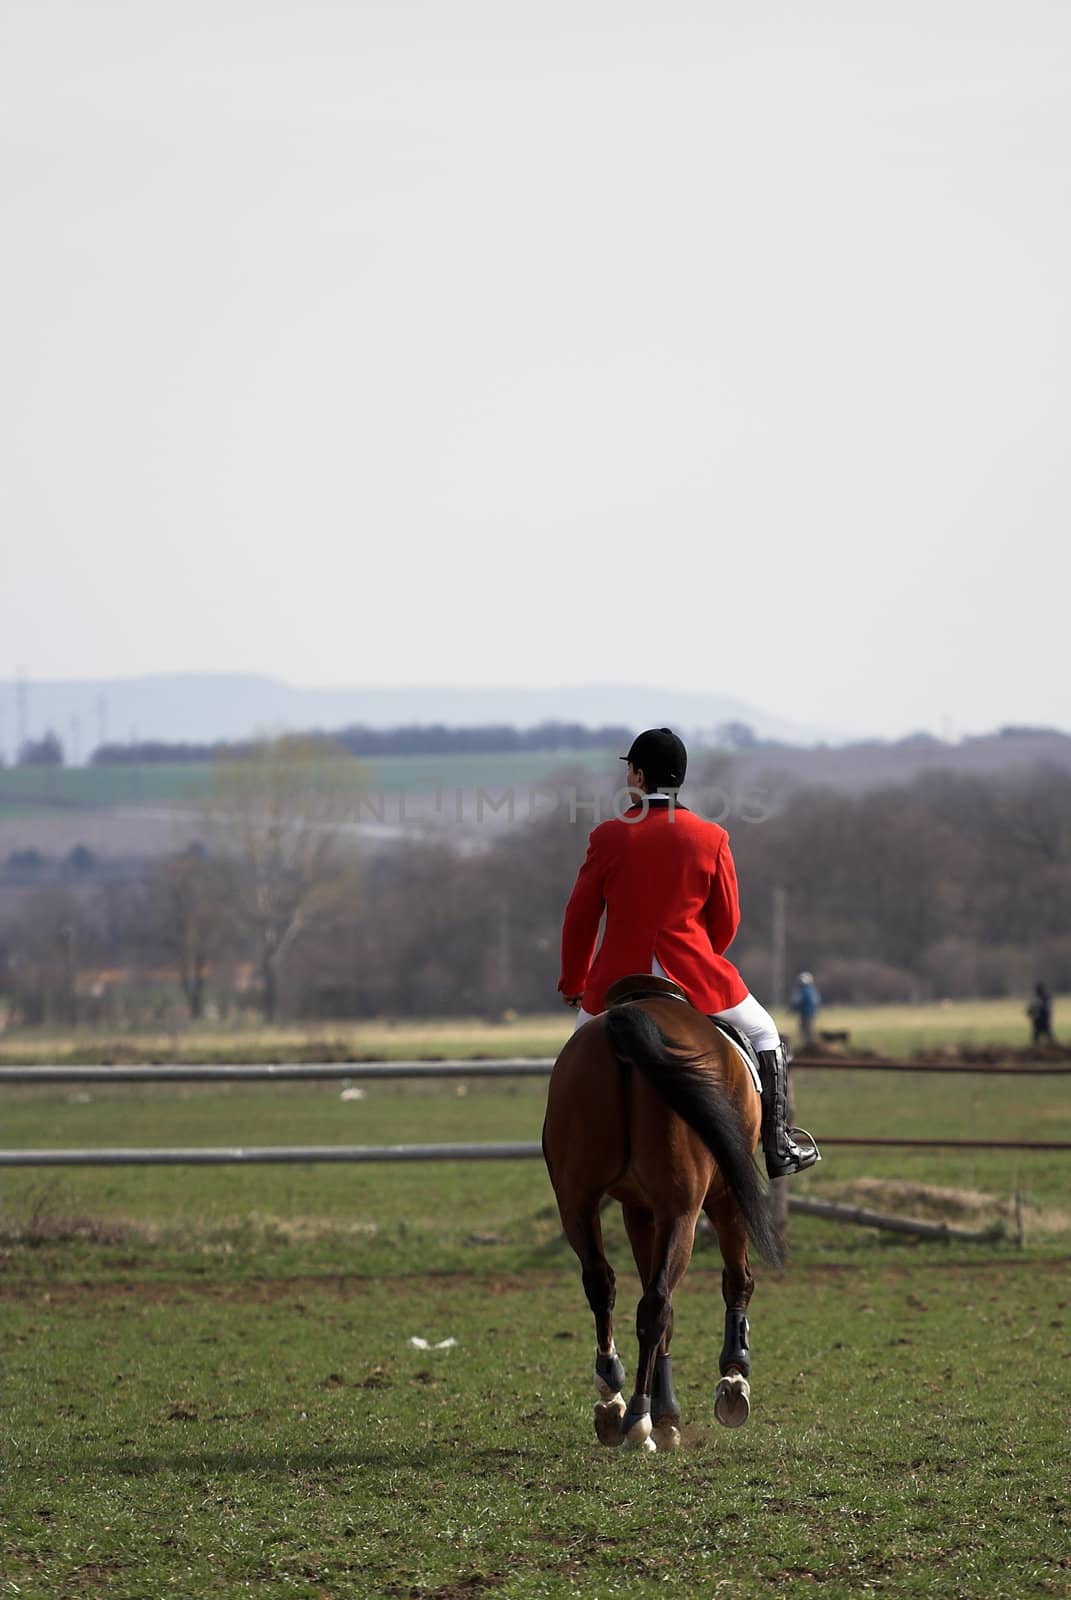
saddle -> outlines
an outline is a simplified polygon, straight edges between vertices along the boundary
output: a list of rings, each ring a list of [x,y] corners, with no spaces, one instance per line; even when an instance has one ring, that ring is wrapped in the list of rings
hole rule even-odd
[[[716,1016],[711,1018],[715,1026],[734,1046],[742,1056],[749,1069],[757,1093],[762,1097],[762,1089],[759,1058],[756,1051],[749,1038],[733,1024]]]
[[[670,979],[651,974],[638,973],[626,976],[612,984],[606,992],[604,1003],[605,1008],[651,998],[672,998],[690,1005],[688,997],[682,988]]]
[[[606,991],[604,1005],[607,1010],[616,1005],[622,1005],[653,998],[669,998],[692,1005],[684,989],[670,979],[651,974],[631,974],[617,981]],[[758,1056],[748,1037],[731,1023],[712,1015],[713,1024],[729,1041],[743,1058],[749,1070],[757,1092],[762,1093]]]

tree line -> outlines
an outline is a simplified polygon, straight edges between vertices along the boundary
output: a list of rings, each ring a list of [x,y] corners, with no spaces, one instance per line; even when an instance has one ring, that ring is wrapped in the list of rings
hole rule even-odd
[[[220,771],[193,845],[104,880],[91,870],[65,871],[41,886],[16,873],[0,933],[0,993],[25,1021],[98,1016],[115,1019],[255,1008],[268,1017],[500,1015],[555,1007],[561,916],[592,826],[590,809],[567,805],[479,840],[427,834],[371,850],[354,830],[349,761],[325,762],[319,745],[288,742]],[[708,759],[680,799],[729,825],[741,888],[744,921],[731,953],[758,997],[775,1002],[774,895],[787,903],[786,966],[814,970],[827,1000],[861,1002],[1025,993],[1040,978],[1054,990],[1071,989],[1071,774],[1054,767],[998,779],[931,772],[908,785],[855,796],[814,788],[734,801],[731,757]],[[590,775],[562,770],[555,780],[562,794],[590,788]]]
[[[632,736],[625,727],[610,725],[592,728],[577,723],[550,720],[522,729],[506,723],[458,727],[441,724],[414,724],[383,728],[355,725],[329,732],[306,732],[295,736],[309,746],[319,746],[334,753],[342,751],[359,758],[416,755],[494,754],[527,751],[587,751],[628,746]],[[92,765],[187,764],[243,759],[260,749],[261,740],[208,743],[151,741],[102,744],[90,757]]]

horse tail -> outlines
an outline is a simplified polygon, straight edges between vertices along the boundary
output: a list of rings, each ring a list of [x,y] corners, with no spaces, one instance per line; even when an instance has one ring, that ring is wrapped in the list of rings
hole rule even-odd
[[[769,1197],[752,1157],[752,1149],[734,1104],[700,1056],[677,1050],[644,1007],[632,1004],[610,1008],[604,1019],[605,1035],[618,1063],[636,1068],[677,1115],[695,1131],[716,1159],[720,1171],[736,1201],[755,1249],[774,1265],[784,1264],[784,1246],[771,1217]]]

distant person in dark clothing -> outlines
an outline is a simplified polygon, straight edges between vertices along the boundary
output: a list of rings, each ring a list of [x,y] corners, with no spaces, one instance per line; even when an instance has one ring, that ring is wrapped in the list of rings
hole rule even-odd
[[[812,974],[808,971],[802,971],[798,976],[796,986],[790,1002],[790,1009],[799,1016],[802,1042],[806,1046],[814,1043],[814,1022],[821,1004],[821,998]]]
[[[1052,1025],[1052,1003],[1050,994],[1042,982],[1035,984],[1035,992],[1026,1009],[1026,1013],[1031,1021],[1033,1032],[1032,1043],[1053,1042]]]

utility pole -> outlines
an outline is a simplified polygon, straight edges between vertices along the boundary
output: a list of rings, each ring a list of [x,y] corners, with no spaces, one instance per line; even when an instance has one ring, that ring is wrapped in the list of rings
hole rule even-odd
[[[507,1006],[512,988],[512,947],[508,899],[504,894],[498,897],[497,962],[497,982],[500,1006]]]
[[[772,898],[771,960],[771,996],[774,1007],[782,1007],[786,1001],[787,893],[782,885],[774,887]],[[788,1180],[783,1178],[772,1182],[770,1186],[772,1221],[778,1236],[787,1247]]]
[[[787,893],[783,886],[774,887],[772,903],[771,984],[772,1004],[778,1008],[786,1003],[787,950]]]
[[[17,762],[20,758],[28,737],[28,702],[27,687],[24,669],[20,666],[17,670],[15,689],[16,709],[16,747],[15,758]]]

